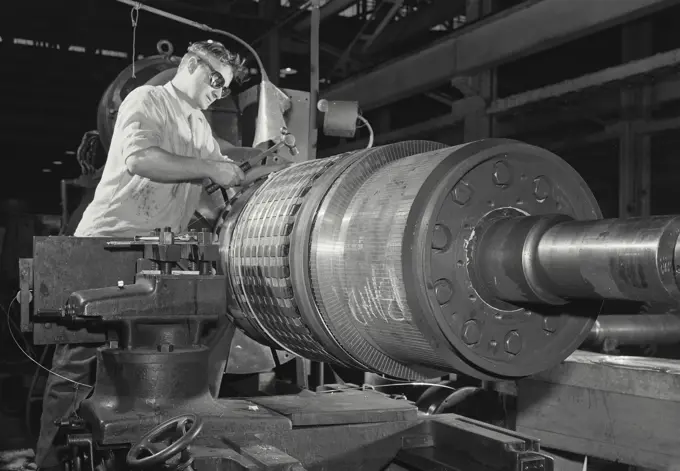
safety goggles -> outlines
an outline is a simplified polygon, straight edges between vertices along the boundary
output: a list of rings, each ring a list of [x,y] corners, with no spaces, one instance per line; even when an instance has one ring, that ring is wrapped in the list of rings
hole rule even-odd
[[[226,81],[222,74],[217,71],[205,60],[199,58],[199,61],[209,69],[211,73],[208,78],[209,84],[213,89],[221,89],[221,94],[220,98],[226,98],[231,94],[231,90],[225,85]]]

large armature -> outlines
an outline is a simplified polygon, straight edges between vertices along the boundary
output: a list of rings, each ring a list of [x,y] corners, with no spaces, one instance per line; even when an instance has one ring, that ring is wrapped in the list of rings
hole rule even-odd
[[[595,199],[581,177],[562,159],[544,150],[520,142],[491,139],[449,148],[427,141],[404,142],[295,165],[275,175],[237,200],[221,229],[222,266],[228,278],[229,310],[240,328],[259,341],[307,358],[335,363],[401,378],[433,377],[440,372],[460,372],[482,379],[514,378],[533,374],[554,366],[578,348],[590,331],[603,299],[654,300],[677,299],[674,263],[680,221],[673,217],[603,221]]]

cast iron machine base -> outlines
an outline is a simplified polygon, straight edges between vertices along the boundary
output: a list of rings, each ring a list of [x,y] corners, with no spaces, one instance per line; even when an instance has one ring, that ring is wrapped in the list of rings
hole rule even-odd
[[[199,369],[205,364],[207,348],[166,352],[142,365],[138,357],[155,353],[101,349],[99,353],[99,376],[94,394],[80,408],[83,429],[67,432],[66,441],[70,446],[70,468],[90,469],[90,463],[103,469],[283,470],[473,469],[552,470],[552,459],[541,453],[538,441],[524,435],[452,414],[426,416],[419,413],[415,405],[407,400],[348,385],[328,385],[320,392],[301,391],[295,394],[226,399],[215,399],[209,394],[207,376],[199,374],[187,375],[193,382],[204,376],[205,382],[191,384],[191,392],[181,387],[167,392],[160,403],[151,400],[148,392],[156,390],[159,382],[167,386],[173,375]],[[126,376],[115,378],[118,391],[132,398],[125,400],[106,394],[112,369]]]

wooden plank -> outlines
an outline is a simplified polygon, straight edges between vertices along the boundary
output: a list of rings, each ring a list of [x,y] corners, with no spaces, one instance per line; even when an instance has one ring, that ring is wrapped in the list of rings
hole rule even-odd
[[[331,100],[358,100],[364,111],[389,104],[403,98],[424,92],[461,74],[467,75],[539,52],[678,3],[678,0],[630,0],[622,1],[600,0],[579,1],[569,0],[530,0],[473,25],[461,29],[445,39],[420,50],[382,65],[364,75],[346,80],[327,90],[322,97]]]

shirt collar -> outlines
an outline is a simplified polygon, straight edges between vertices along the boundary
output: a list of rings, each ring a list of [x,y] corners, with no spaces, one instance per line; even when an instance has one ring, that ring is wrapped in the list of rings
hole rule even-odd
[[[170,80],[170,82],[165,83],[164,87],[172,97],[176,99],[183,112],[187,117],[195,114],[195,113],[200,111],[199,109],[192,106],[186,100],[179,96],[175,87]]]

